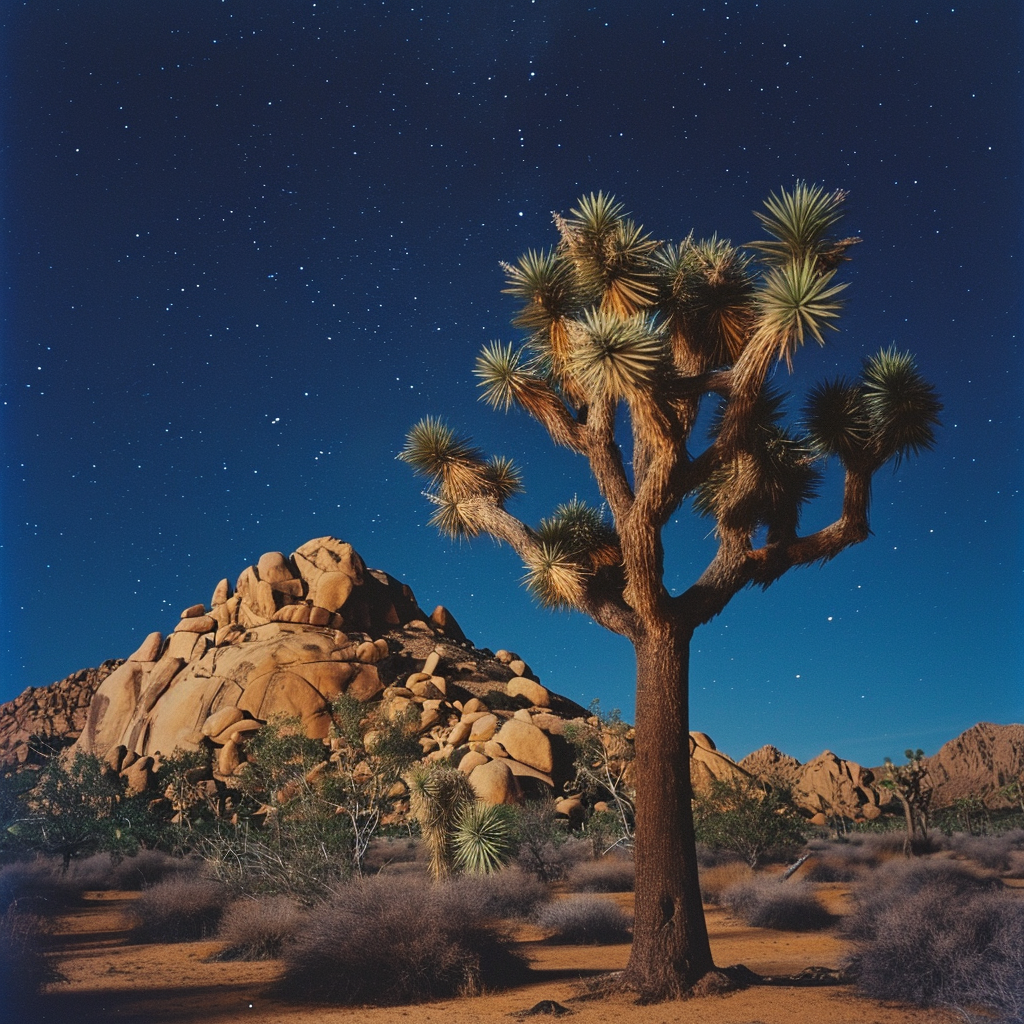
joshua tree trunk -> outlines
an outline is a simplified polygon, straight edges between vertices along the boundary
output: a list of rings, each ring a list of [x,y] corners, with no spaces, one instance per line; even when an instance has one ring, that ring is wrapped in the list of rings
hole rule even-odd
[[[692,813],[688,708],[689,632],[673,625],[648,633],[635,644],[637,662],[636,749],[636,897],[633,946],[623,979],[625,986],[638,992],[644,1001],[678,997],[714,968],[700,896]]]

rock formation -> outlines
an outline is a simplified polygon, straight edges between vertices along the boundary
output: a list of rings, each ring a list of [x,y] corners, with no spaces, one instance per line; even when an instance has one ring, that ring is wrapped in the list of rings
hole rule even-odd
[[[839,815],[854,820],[872,820],[894,803],[894,797],[880,784],[885,776],[885,767],[867,769],[827,751],[804,764],[769,745],[742,758],[739,765],[753,775],[768,782],[778,782],[790,789],[795,803],[817,823],[824,824],[830,816]],[[959,798],[979,797],[992,809],[1007,807],[1013,802],[1002,791],[1014,781],[1024,779],[1024,725],[979,723],[945,745],[934,755],[925,759],[933,791],[931,806],[933,811],[949,807]]]
[[[937,753],[926,760],[933,791],[932,807],[946,807],[964,797],[979,797],[992,809],[1010,806],[1012,802],[1002,790],[1015,781],[1024,784],[1024,724],[1001,725],[978,723],[941,747]]]
[[[690,732],[691,782],[693,790],[697,792],[704,791],[712,781],[723,781],[728,782],[750,778],[750,772],[727,756],[718,751],[712,739],[703,732]]]
[[[573,754],[560,732],[565,720],[585,716],[584,708],[544,688],[523,660],[512,652],[479,650],[470,645],[451,613],[440,605],[430,616],[420,609],[410,588],[384,572],[368,569],[350,544],[328,537],[307,542],[289,557],[280,552],[269,552],[243,571],[233,589],[227,579],[216,585],[210,604],[186,607],[171,634],[151,633],[128,659],[114,667],[91,696],[73,748],[98,755],[127,777],[132,789],[144,789],[161,756],[177,750],[208,750],[216,778],[226,782],[245,764],[247,741],[269,720],[297,717],[309,737],[328,739],[331,702],[343,693],[363,701],[380,700],[391,717],[413,707],[419,714],[420,745],[427,760],[454,755],[480,791],[486,779],[506,779],[499,788],[486,788],[490,799],[519,800],[524,793],[559,792],[572,775]],[[476,771],[500,759],[502,767]]]

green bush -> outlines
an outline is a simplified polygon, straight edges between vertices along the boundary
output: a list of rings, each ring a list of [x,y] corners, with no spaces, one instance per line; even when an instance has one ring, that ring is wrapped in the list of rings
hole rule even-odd
[[[777,788],[766,787],[752,779],[737,779],[730,781],[714,780],[707,791],[695,796],[693,804],[697,842],[714,849],[724,849],[740,854],[753,868],[770,856],[787,856],[804,842],[804,823],[792,806],[785,792]]]

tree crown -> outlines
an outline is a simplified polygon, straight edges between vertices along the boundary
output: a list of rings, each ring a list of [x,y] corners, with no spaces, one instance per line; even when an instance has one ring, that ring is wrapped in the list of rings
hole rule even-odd
[[[793,566],[826,560],[867,537],[871,477],[883,465],[932,448],[941,403],[910,354],[887,348],[866,360],[858,380],[837,377],[811,387],[798,424],[784,422],[784,397],[769,380],[774,365],[783,360],[789,368],[807,338],[822,344],[841,313],[839,270],[856,238],[835,238],[829,233],[841,218],[847,193],[801,182],[770,197],[756,217],[770,238],[740,247],[718,237],[669,243],[653,240],[614,197],[599,193],[583,197],[567,216],[553,215],[559,241],[550,250],[530,250],[514,264],[503,264],[508,292],[522,303],[512,323],[525,333],[519,345],[496,340],[484,348],[475,364],[483,399],[498,410],[521,407],[545,428],[554,442],[585,456],[605,502],[600,510],[574,499],[532,528],[509,513],[505,503],[522,489],[520,474],[508,458],[489,458],[440,420],[429,416],[411,430],[401,457],[429,481],[434,525],[450,536],[491,535],[510,544],[525,561],[527,585],[543,604],[579,608],[607,627],[632,638],[670,617],[693,627],[717,614],[738,590],[753,583],[765,587]],[[705,571],[680,595],[664,589],[660,531],[687,498],[699,514],[714,519],[718,550]],[[798,534],[801,508],[816,495],[822,463],[836,458],[846,474],[842,507],[834,523],[805,537]],[[709,441],[698,451],[694,431],[702,405],[716,401]]]

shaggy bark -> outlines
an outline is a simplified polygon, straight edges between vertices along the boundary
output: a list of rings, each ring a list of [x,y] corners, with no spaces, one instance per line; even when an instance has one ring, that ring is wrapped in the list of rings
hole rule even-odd
[[[691,796],[688,699],[689,632],[674,624],[648,634],[636,644],[637,676],[635,771],[643,782],[636,790],[636,895],[633,946],[621,984],[649,1001],[681,996],[714,968],[702,907],[690,800]]]

